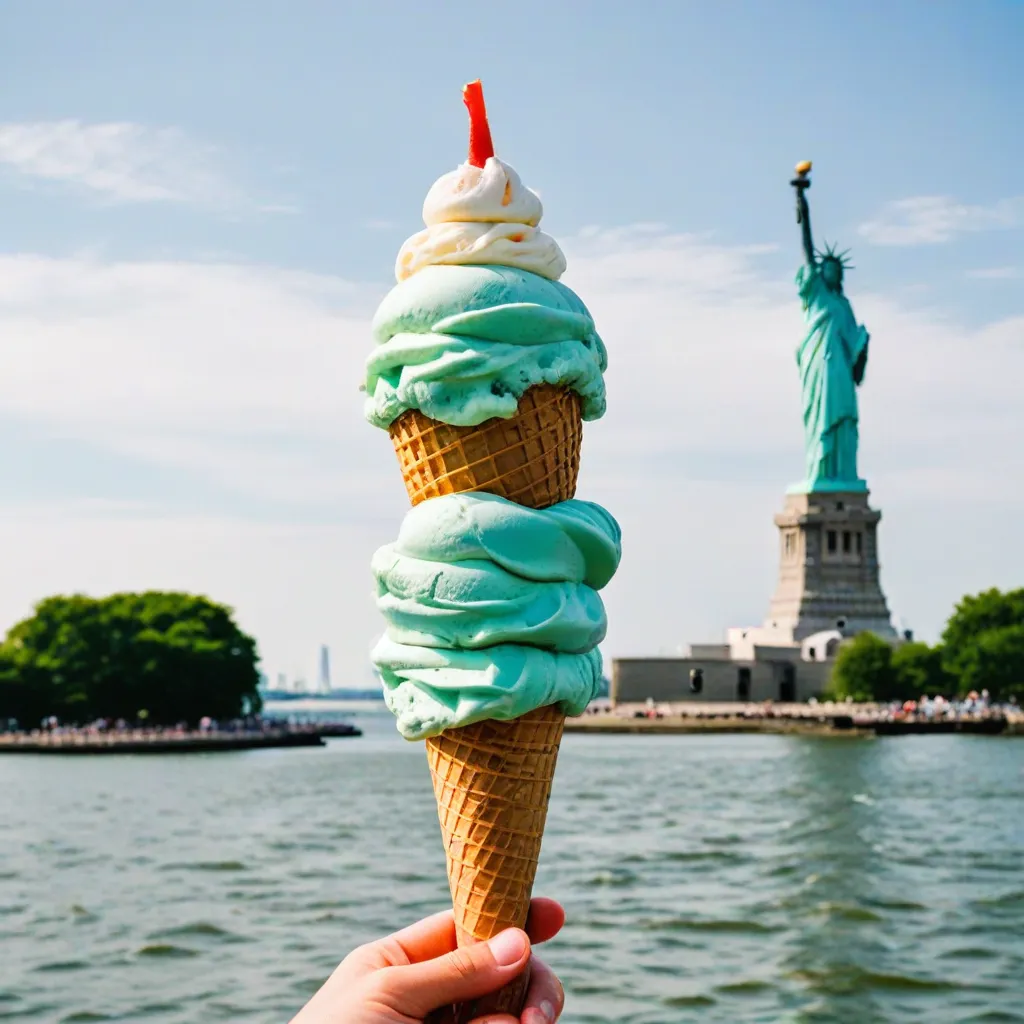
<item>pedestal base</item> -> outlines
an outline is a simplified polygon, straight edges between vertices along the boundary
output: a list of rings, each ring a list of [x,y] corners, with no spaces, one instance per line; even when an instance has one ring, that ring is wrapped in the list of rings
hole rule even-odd
[[[882,514],[869,506],[866,483],[861,491],[853,481],[843,489],[817,489],[808,493],[793,489],[787,494],[783,512],[774,518],[780,532],[780,566],[778,583],[764,627],[797,641],[826,630],[838,629],[846,636],[869,630],[886,639],[897,639],[880,581],[877,529]]]

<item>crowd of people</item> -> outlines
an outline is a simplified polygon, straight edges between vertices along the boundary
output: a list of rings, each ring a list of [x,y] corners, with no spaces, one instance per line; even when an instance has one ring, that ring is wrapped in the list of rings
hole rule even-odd
[[[194,726],[184,721],[171,725],[152,723],[145,712],[140,712],[133,722],[122,718],[99,718],[84,725],[63,723],[55,715],[42,719],[37,727],[25,730],[15,718],[0,720],[0,732],[37,736],[80,738],[107,736],[140,738],[175,737],[216,734],[272,734],[283,730],[300,731],[314,727],[293,721],[288,722],[252,715],[223,722],[204,715]]]
[[[1004,701],[994,700],[986,688],[958,698],[922,695],[918,700],[897,701],[882,703],[857,703],[850,699],[842,702],[824,701],[812,698],[805,703],[778,704],[770,700],[741,704],[737,702],[712,702],[658,703],[651,699],[644,704],[627,704],[615,706],[609,700],[595,701],[587,710],[587,714],[639,718],[660,719],[679,716],[698,719],[742,718],[746,720],[819,718],[851,713],[861,720],[900,719],[935,721],[1017,716],[1022,712],[1015,698]]]
[[[973,719],[1004,716],[1020,712],[1015,697],[1003,702],[993,700],[988,690],[984,689],[979,692],[972,690],[965,697],[949,699],[941,695],[931,696],[923,695],[917,700],[895,701],[878,708],[878,713],[892,720],[931,721]]]

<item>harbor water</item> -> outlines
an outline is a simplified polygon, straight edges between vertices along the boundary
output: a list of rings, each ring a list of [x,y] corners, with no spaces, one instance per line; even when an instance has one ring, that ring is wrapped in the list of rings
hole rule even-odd
[[[564,740],[536,890],[564,901],[569,924],[544,953],[567,985],[567,1022],[941,1022],[1024,1021],[1024,739],[955,736],[868,739],[765,736],[569,736]],[[306,749],[217,754],[84,758],[0,757],[0,1017],[6,1021],[286,1022],[351,947],[445,906],[447,897],[443,854],[422,746],[401,741],[386,715],[360,715],[364,737]]]

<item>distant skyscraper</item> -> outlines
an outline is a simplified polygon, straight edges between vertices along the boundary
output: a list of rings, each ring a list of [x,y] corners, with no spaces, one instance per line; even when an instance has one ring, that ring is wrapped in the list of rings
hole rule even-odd
[[[288,688],[288,682],[286,674],[283,672],[279,672],[277,676],[277,689],[282,692],[286,692]]]
[[[328,693],[332,689],[330,675],[329,649],[327,645],[322,645],[320,651],[319,681],[318,690],[323,693]]]

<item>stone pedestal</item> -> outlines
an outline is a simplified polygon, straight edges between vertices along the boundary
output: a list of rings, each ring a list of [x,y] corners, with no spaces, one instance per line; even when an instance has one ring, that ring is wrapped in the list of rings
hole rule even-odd
[[[868,505],[868,491],[847,491],[787,493],[784,511],[774,518],[779,530],[780,566],[777,586],[764,627],[798,642],[820,631],[839,629],[846,637],[868,630],[886,639],[897,639],[879,577],[877,529],[882,514]]]

